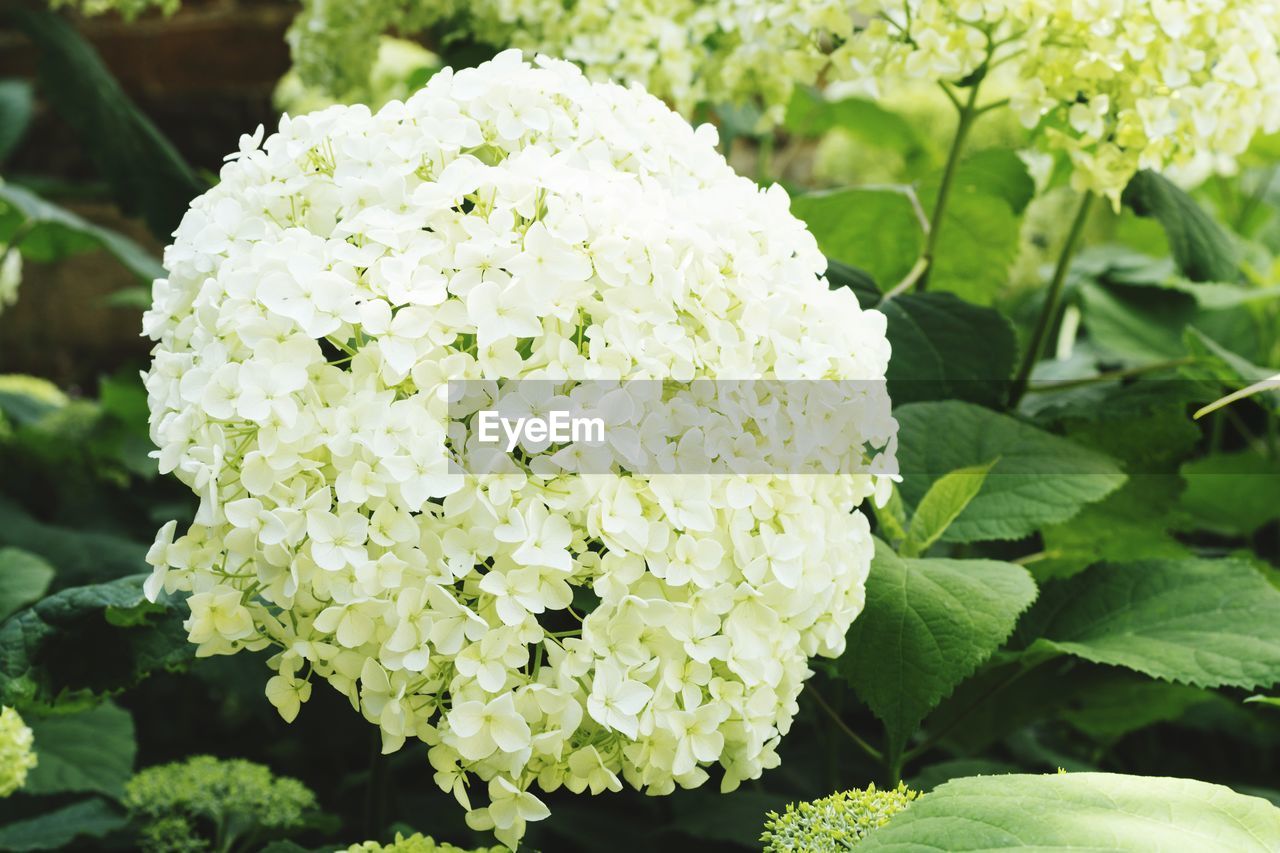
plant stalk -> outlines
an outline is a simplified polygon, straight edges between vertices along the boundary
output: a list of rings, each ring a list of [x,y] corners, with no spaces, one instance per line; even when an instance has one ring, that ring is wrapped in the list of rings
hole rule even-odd
[[[957,103],[958,123],[948,156],[931,217],[923,255],[924,269],[915,282],[916,291],[922,292],[926,291],[932,268],[939,237],[945,217],[965,145],[973,125],[982,112],[976,107],[980,86],[976,83],[970,87],[968,99],[962,104]]]
[[[1095,196],[1092,192],[1087,192],[1083,197],[1063,247],[1039,317],[1026,352],[1010,393],[1009,406],[1014,409],[1027,390],[1033,368],[1042,355],[1048,333],[1057,315],[1062,292],[1072,261],[1090,213]]]
[[[838,728],[869,756],[878,763],[884,763],[884,755],[850,728],[835,710],[825,700],[817,690],[814,689],[810,691],[817,705],[834,721]]]

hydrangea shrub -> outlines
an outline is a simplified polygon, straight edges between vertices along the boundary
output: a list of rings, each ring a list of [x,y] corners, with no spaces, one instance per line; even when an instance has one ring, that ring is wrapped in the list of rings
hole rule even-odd
[[[448,379],[743,378],[882,380],[889,357],[884,318],[823,279],[826,262],[778,186],[764,191],[727,167],[711,127],[694,128],[643,90],[591,82],[572,64],[544,59],[532,66],[511,50],[476,69],[439,72],[419,94],[378,110],[342,106],[282,121],[278,134],[245,138],[214,189],[195,201],[164,256],[169,278],[157,281],[144,328],[158,343],[146,381],[160,466],[188,483],[201,499],[194,525],[183,533],[166,524],[149,556],[156,568],[147,592],[190,591],[188,631],[201,656],[272,648],[267,696],[292,721],[318,679],[341,691],[382,734],[386,752],[415,737],[428,743],[436,780],[468,809],[469,822],[514,846],[528,822],[548,815],[532,788],[599,792],[628,784],[655,794],[703,784],[718,763],[725,791],[775,765],[813,656],[837,656],[860,609],[873,543],[859,504],[888,481],[878,476],[583,476],[535,474],[524,464],[484,478],[450,474],[440,403]],[[856,444],[887,473],[896,429],[886,394],[869,395]],[[473,804],[472,775],[486,784],[488,805]]]

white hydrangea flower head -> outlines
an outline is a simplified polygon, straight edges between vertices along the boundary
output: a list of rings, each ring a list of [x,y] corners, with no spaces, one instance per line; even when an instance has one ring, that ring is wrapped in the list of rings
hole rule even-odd
[[[16,710],[7,706],[0,709],[0,797],[7,797],[24,785],[29,771],[37,765],[37,757],[33,749],[33,733]]]
[[[881,83],[905,79],[960,83],[986,65],[1017,82],[1011,104],[1028,127],[1040,126],[1048,146],[1071,157],[1074,187],[1103,194],[1116,203],[1129,180],[1140,168],[1161,171],[1189,183],[1217,172],[1230,172],[1256,133],[1280,131],[1280,0],[861,0],[852,0],[852,6],[868,23],[837,52],[837,73],[866,82],[873,91]]]
[[[146,380],[158,459],[201,497],[195,523],[181,536],[171,522],[156,537],[148,592],[190,591],[188,634],[202,656],[274,647],[266,693],[287,721],[325,680],[380,729],[388,752],[415,737],[427,742],[436,780],[468,809],[469,822],[514,847],[528,822],[548,815],[532,788],[598,792],[628,784],[657,795],[703,783],[718,762],[726,791],[777,763],[776,746],[791,724],[811,655],[837,656],[862,602],[873,545],[860,503],[886,481],[873,475],[546,475],[513,461],[510,472],[479,477],[447,472],[447,436],[439,408],[448,379],[745,378],[868,380],[876,385],[855,443],[876,471],[888,471],[896,427],[881,385],[889,357],[884,317],[824,280],[825,260],[779,187],[762,190],[726,165],[710,126],[695,129],[642,89],[591,82],[572,64],[506,52],[476,69],[438,72],[414,97],[379,109],[340,106],[282,121],[278,133],[243,138],[216,187],[194,202],[164,256],[169,278],[157,281],[144,330],[159,342]],[[476,776],[489,804],[473,808]]]

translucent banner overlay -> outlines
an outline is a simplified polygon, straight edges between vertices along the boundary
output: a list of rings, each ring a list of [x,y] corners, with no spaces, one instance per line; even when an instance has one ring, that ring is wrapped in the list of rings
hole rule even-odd
[[[758,474],[895,475],[892,447],[896,430],[884,381],[790,380],[597,380],[577,382],[545,380],[496,381],[476,380],[448,382],[448,442],[454,473],[493,474],[523,470],[537,474]]]

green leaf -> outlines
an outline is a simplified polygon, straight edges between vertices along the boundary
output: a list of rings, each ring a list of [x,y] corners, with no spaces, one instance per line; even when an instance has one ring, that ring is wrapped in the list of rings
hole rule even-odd
[[[1182,559],[1099,565],[1065,581],[1046,586],[1038,602],[1019,627],[1020,636],[1039,637],[1028,650],[1032,654],[1060,652],[1098,663],[1129,668],[1152,677],[1204,687],[1234,686],[1246,688],[1268,687],[1280,681],[1280,593],[1248,562],[1234,559],[1209,560]]]
[[[988,475],[998,460],[993,460],[983,465],[972,466],[947,473],[932,484],[922,499],[912,519],[909,531],[900,549],[903,556],[914,557],[922,554],[937,541],[951,524],[979,493]]]
[[[898,488],[894,486],[890,488],[889,496],[883,507],[872,504],[872,508],[876,518],[879,531],[891,541],[900,542],[907,538],[907,525],[906,513]]]
[[[805,222],[827,256],[856,266],[864,270],[886,290],[898,284],[912,269],[923,250],[924,236],[920,220],[907,188],[900,191],[889,189],[843,189],[798,196],[792,200],[792,213]]]
[[[809,87],[798,87],[789,103],[783,126],[792,135],[807,138],[817,138],[837,128],[844,129],[870,142],[899,151],[905,154],[922,149],[921,139],[914,126],[902,116],[887,110],[872,101],[859,98],[828,100],[821,92]]]
[[[1179,504],[1198,528],[1228,535],[1247,535],[1280,516],[1280,460],[1251,450],[1216,454],[1197,459],[1182,466],[1181,473],[1187,484]]]
[[[118,536],[45,524],[33,518],[14,502],[0,494],[0,545],[18,548],[39,556],[52,565],[57,571],[56,585],[82,584],[96,580],[134,574],[147,568],[145,561],[147,546]]]
[[[103,800],[95,797],[68,805],[36,817],[14,821],[0,828],[0,849],[16,851],[56,850],[66,848],[72,841],[82,837],[100,838],[125,826],[127,820]]]
[[[132,775],[136,744],[133,721],[129,713],[109,701],[99,706],[73,714],[27,719],[34,735],[34,746],[40,761],[29,775],[24,791],[30,794],[48,794],[85,791],[99,793],[118,799],[123,795],[124,784]]]
[[[23,257],[42,262],[51,262],[73,254],[98,248],[106,250],[139,278],[149,282],[166,274],[162,265],[138,244],[120,234],[93,224],[71,212],[40,198],[26,189],[10,184],[2,184],[0,188],[0,235],[10,237],[20,228],[27,229],[19,245]]]
[[[875,280],[864,270],[833,259],[828,259],[828,266],[826,276],[831,289],[846,288],[853,292],[862,308],[874,308],[881,300],[882,294]]]
[[[890,754],[898,754],[927,713],[996,650],[1011,633],[1019,615],[1035,599],[1036,587],[1026,570],[1013,564],[986,560],[902,559],[879,539],[866,587],[866,606],[847,635],[849,652],[839,659],[837,668],[886,727]]]
[[[23,80],[13,79],[2,79],[0,83],[0,164],[13,152],[24,135],[29,124],[33,109],[33,94],[30,84]]]
[[[984,186],[982,174],[976,174],[966,180],[963,175],[957,177],[943,221],[929,277],[929,290],[953,293],[970,302],[989,306],[1008,281],[1008,273],[1020,250],[1020,218],[1008,201],[998,193],[1011,193],[1017,201],[1016,189]],[[922,189],[922,197],[932,200],[938,194],[935,182]]]
[[[958,399],[993,407],[1000,406],[1008,395],[1008,385],[1017,359],[1016,337],[1010,322],[993,309],[973,305],[946,293],[902,294],[879,305],[887,320],[887,337],[892,346],[893,355],[886,373],[890,395],[897,405],[941,399]]]
[[[1147,680],[1131,674],[1128,679],[1114,679],[1091,685],[1078,706],[1064,710],[1060,716],[1067,723],[1096,740],[1108,743],[1153,724],[1178,720],[1191,708],[1216,699],[1215,694],[1192,686]],[[1109,670],[1118,674],[1124,670]]]
[[[38,556],[22,550],[13,548],[0,548],[0,621],[19,609],[37,600],[43,596],[55,574],[54,569]]]
[[[166,598],[155,604],[146,601],[141,588],[147,575],[135,575],[107,583],[63,590],[14,615],[0,625],[0,703],[26,709],[87,704],[131,686],[153,671],[179,668],[193,657],[193,647],[187,644],[180,602]]]
[[[1196,316],[1196,300],[1186,293],[1158,288],[1109,285],[1087,282],[1080,289],[1083,302],[1084,327],[1090,341],[1101,354],[1140,363],[1173,359],[1184,355],[1183,332]]]
[[[1280,707],[1280,697],[1275,697],[1259,695],[1254,695],[1243,700],[1247,703],[1256,704],[1262,704],[1271,706]]]
[[[1198,329],[1191,327],[1186,329],[1184,341],[1190,353],[1196,360],[1194,364],[1183,369],[1184,374],[1196,380],[1213,385],[1212,397],[1216,397],[1219,388],[1224,387],[1232,391],[1240,390],[1259,382],[1270,379],[1278,372],[1274,369],[1259,366],[1224,346]],[[1280,391],[1274,388],[1260,391],[1252,399],[1280,414]]]
[[[1175,538],[1170,531],[1170,520],[1181,486],[1177,475],[1144,474],[1129,479],[1123,487],[1097,503],[1087,505],[1075,516],[1063,524],[1046,526],[1041,532],[1046,559],[1034,562],[1028,566],[1038,581],[1071,576],[1098,562],[1124,562],[1154,558],[1177,558],[1193,556],[1191,550]]]
[[[1066,521],[1087,504],[1101,499],[1121,486],[1127,478],[1111,458],[1011,418],[972,404],[954,401],[910,404],[895,411],[899,424],[899,466],[904,478],[900,491],[907,506],[915,508],[936,479],[951,471],[999,459],[976,496],[942,536],[942,541],[957,542],[1018,539],[1029,535],[1045,525]]]
[[[950,781],[923,797],[858,844],[858,853],[1016,850],[1053,851],[1177,851],[1181,853],[1271,853],[1280,848],[1280,809],[1259,798],[1246,796],[1219,785],[1194,780],[1099,773],[1072,773],[1047,775],[978,776]]]
[[[1031,177],[1023,160],[1010,148],[988,148],[969,155],[962,161],[956,174],[956,186],[1004,200],[1015,214],[1021,214],[1035,196],[1035,182]]]
[[[1123,200],[1137,215],[1156,218],[1165,230],[1175,260],[1185,276],[1193,281],[1234,281],[1239,275],[1235,250],[1226,232],[1189,195],[1155,172],[1142,170],[1133,179],[1123,194]]]
[[[167,237],[175,229],[192,199],[207,189],[160,131],[133,105],[92,48],[64,19],[46,10],[21,8],[12,11],[16,22],[40,50],[38,66],[41,95],[77,135],[102,176],[110,183],[117,202],[128,214],[139,213],[158,237]]]
[[[68,401],[66,395],[51,382],[42,378],[16,374],[0,375],[0,414],[16,425],[29,424],[66,405]]]

